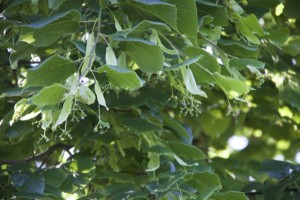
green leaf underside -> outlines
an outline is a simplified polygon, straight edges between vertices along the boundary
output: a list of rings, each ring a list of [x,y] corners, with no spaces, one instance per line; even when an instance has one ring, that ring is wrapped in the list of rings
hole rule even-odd
[[[112,85],[119,88],[127,90],[135,90],[141,87],[142,85],[142,81],[135,72],[130,70],[115,66],[110,66],[106,65],[99,68],[98,69],[98,73],[105,73],[106,76]]]
[[[241,95],[247,94],[249,91],[249,87],[242,81],[218,74],[215,74],[214,76],[216,80],[218,85],[225,93],[231,97],[237,97]]]
[[[32,103],[39,107],[43,107],[49,105],[53,105],[58,104],[64,97],[64,93],[65,95],[66,91],[64,87],[58,84],[53,84],[53,85],[43,88],[39,93],[35,95],[30,98],[31,103]]]
[[[56,83],[60,83],[64,81],[70,76],[76,72],[76,68],[74,63],[72,61],[58,55],[54,55],[39,65],[38,67],[28,70],[27,78],[27,82],[26,87],[33,86],[47,86]]]

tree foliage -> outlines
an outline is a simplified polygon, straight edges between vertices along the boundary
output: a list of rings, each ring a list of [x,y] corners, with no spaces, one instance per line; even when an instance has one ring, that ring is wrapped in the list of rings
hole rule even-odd
[[[294,0],[80,0],[73,1],[60,0],[0,0],[1,7],[0,22],[0,71],[2,75],[0,87],[0,198],[38,199],[179,199],[222,200],[267,199],[300,199],[299,187],[300,169],[294,160],[299,147],[300,101],[300,25],[299,2]],[[243,150],[236,150],[229,144],[236,137],[248,142]],[[280,157],[285,161],[273,160]]]

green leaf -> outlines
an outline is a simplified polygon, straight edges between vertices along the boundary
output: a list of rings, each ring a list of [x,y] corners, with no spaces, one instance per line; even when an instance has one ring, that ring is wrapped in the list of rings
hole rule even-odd
[[[190,58],[191,57],[201,56],[201,59],[195,63],[189,66],[192,71],[194,76],[197,83],[204,83],[202,82],[209,83],[214,83],[215,81],[213,77],[212,73],[221,71],[221,67],[214,56],[210,55],[209,53],[202,49],[198,47],[193,47],[191,46],[184,49],[183,48],[183,52],[187,54]]]
[[[176,182],[177,183],[181,180],[186,176],[186,174],[182,172],[176,172],[174,173],[169,173],[168,175],[168,179],[164,182],[162,182],[157,189],[157,191],[162,192],[168,191],[169,190],[173,187],[176,186]]]
[[[91,173],[93,174],[95,170],[95,165],[93,161],[90,158],[86,157],[77,157],[79,158],[75,158],[71,163],[67,164],[70,171],[85,174]]]
[[[137,132],[137,133],[141,133],[153,131],[160,131],[161,129],[161,127],[145,119],[139,118],[125,118],[121,120],[124,125],[125,126]]]
[[[261,164],[260,170],[264,172],[269,176],[276,179],[281,179],[285,178],[291,174],[291,169],[295,169],[296,166],[291,163],[282,161],[274,160],[264,160]]]
[[[201,126],[206,134],[213,138],[219,137],[225,131],[226,131],[230,124],[231,118],[229,117],[224,116],[224,114],[218,109],[212,109],[207,112],[203,112],[200,116],[199,121]],[[218,126],[215,125],[218,124]]]
[[[213,17],[213,21],[212,23],[216,26],[225,26],[229,25],[227,14],[227,10],[226,7],[207,1],[201,0],[197,0],[198,4],[198,12],[199,16],[208,16],[206,15]]]
[[[62,109],[57,120],[53,126],[52,129],[55,130],[57,126],[61,124],[66,121],[69,115],[71,114],[73,102],[73,96],[68,96],[65,101],[63,105]]]
[[[171,32],[171,30],[165,23],[152,21],[146,20],[144,20],[138,24],[130,30],[124,33],[125,36],[128,37],[139,37],[143,35],[147,30],[152,29],[168,32]]]
[[[85,76],[88,71],[88,69],[90,69],[93,64],[94,61],[96,57],[95,50],[95,43],[94,45],[95,39],[93,34],[90,34],[87,41],[86,49],[85,54],[84,61],[82,65],[81,70],[82,76]]]
[[[29,101],[39,107],[43,107],[49,105],[54,105],[59,103],[64,97],[64,95],[66,92],[65,88],[59,84],[53,84],[53,85],[43,88],[39,93],[29,98]]]
[[[18,191],[26,193],[30,193],[43,194],[45,186],[45,182],[44,177],[37,175],[33,174],[21,173],[17,173],[12,175],[12,181],[13,185],[17,188]]]
[[[135,1],[126,1],[126,3],[122,4],[123,7],[125,11],[133,21],[137,20],[146,19],[154,20],[154,21],[158,20],[162,22],[164,22],[169,25],[176,30],[177,28],[176,22],[177,16],[177,11],[176,6],[162,1],[156,0],[152,1],[142,0],[137,0]]]
[[[58,168],[51,168],[53,169],[48,169],[48,170],[44,172],[45,181],[46,185],[49,185],[53,187],[59,188],[63,183],[66,179],[67,178],[66,174],[62,169]]]
[[[168,3],[176,5],[177,13],[177,26],[180,33],[185,34],[189,40],[196,44],[197,42],[198,21],[197,10],[195,0],[183,0],[185,1],[179,0],[167,0]]]
[[[63,12],[33,23],[25,25],[22,27],[20,35],[19,40],[20,41],[26,42],[33,45],[37,47],[46,46],[50,45],[60,38],[64,34],[72,33],[78,30],[79,26],[80,17],[80,13],[75,10],[70,10],[72,11]]]
[[[32,127],[31,123],[19,121],[15,123],[10,127],[8,129],[6,132],[5,137],[9,139],[9,140],[18,139],[20,140],[25,136],[30,133],[34,131],[34,127]]]
[[[201,87],[197,85],[192,71],[193,70],[189,69],[181,68],[181,72],[183,77],[186,88],[190,93],[194,95],[198,95],[203,97],[207,97],[206,93],[199,88]]]
[[[181,157],[194,160],[202,160],[206,158],[206,155],[198,148],[194,146],[182,143],[183,142],[177,142],[173,141],[171,142],[167,142],[167,143],[175,154],[180,157]]]
[[[300,54],[300,36],[290,36],[286,42],[282,47],[283,51],[293,56],[295,56],[299,54]]]
[[[13,63],[20,60],[25,59],[29,59],[31,54],[35,52],[37,49],[38,48],[34,46],[25,42],[18,42],[16,46],[15,45],[14,50],[11,54],[10,58],[10,62]]]
[[[195,174],[191,180],[187,182],[188,185],[193,188],[197,190],[199,194],[197,195],[197,199],[206,200],[212,195],[216,192],[220,191],[222,187],[221,184],[219,177],[215,174],[208,172],[204,172],[206,173]]]
[[[177,64],[173,65],[169,67],[164,68],[164,72],[165,71],[177,70],[184,66],[187,66],[197,62],[202,58],[203,58],[203,55],[199,55],[199,56],[194,57],[186,60]]]
[[[118,65],[117,63],[117,59],[115,54],[111,46],[108,46],[106,49],[106,55],[105,53],[106,63],[108,65],[116,66]]]
[[[258,60],[247,58],[242,58],[240,59],[231,59],[230,62],[230,67],[234,68],[238,70],[243,70],[247,68],[249,66],[253,67],[257,69],[263,69],[265,67],[265,63],[262,62]]]
[[[158,154],[154,153],[149,153],[149,159],[150,159],[148,163],[146,171],[149,172],[157,170],[160,166],[160,158]]]
[[[242,81],[226,76],[219,74],[214,74],[214,76],[218,85],[229,97],[233,97],[233,98],[237,97],[241,95],[247,94],[249,91],[249,87]]]
[[[142,87],[143,83],[136,73],[136,72],[126,69],[114,66],[110,66],[106,65],[99,68],[98,67],[98,72],[101,73],[105,73],[106,76],[111,84],[116,87],[127,90],[135,90],[141,87]]]
[[[222,39],[218,41],[218,46],[219,46],[227,53],[238,57],[247,58],[258,58],[259,52],[259,50],[257,46],[253,46],[249,44],[241,42],[239,42],[231,40],[222,40]]]
[[[84,85],[80,85],[79,89],[76,94],[76,99],[83,103],[87,104],[89,105],[94,103],[96,98],[95,94],[94,93],[89,87]]]
[[[166,115],[162,114],[161,115],[164,125],[168,127],[178,134],[179,137],[183,139],[187,142],[191,140],[190,136],[186,130],[182,125],[177,122],[177,120],[173,119],[170,117]]]
[[[56,10],[63,4],[65,0],[48,0],[49,9],[50,8]]]
[[[132,58],[137,64],[142,71],[146,73],[154,73],[162,70],[163,66],[163,54],[159,46],[154,43],[144,40],[133,38],[115,38],[115,40],[119,41],[121,46]]]
[[[258,36],[264,36],[264,31],[261,26],[260,27],[257,17],[253,14],[251,14],[246,17],[239,16],[238,18],[239,20],[237,23],[237,28],[238,30],[248,41],[253,43],[254,44],[260,44],[260,42],[258,38]]]
[[[282,2],[279,0],[247,0],[248,4],[252,6],[259,7],[267,8],[271,9],[269,8],[274,8],[279,4]]]
[[[214,195],[212,198],[212,199],[217,200],[234,200],[232,199],[237,200],[248,200],[248,199],[244,193],[240,192],[239,192],[229,191],[231,192],[226,192]]]
[[[108,111],[108,107],[106,106],[106,102],[104,97],[103,94],[103,93],[99,84],[98,81],[95,81],[95,85],[94,87],[97,98],[99,105],[100,105],[104,106]]]
[[[275,45],[277,46],[281,46],[284,45],[284,44],[288,39],[290,35],[290,29],[286,28],[281,28],[279,29],[274,29],[268,30],[269,34],[268,37],[271,42]]]
[[[299,1],[291,0],[287,0],[285,1],[284,10],[284,15],[285,15],[289,18],[291,18],[300,19],[300,14],[298,9],[300,5],[300,2]]]
[[[76,72],[75,64],[71,61],[58,55],[54,55],[39,65],[38,67],[34,68],[28,70],[27,75],[27,82],[26,87],[33,86],[46,86],[51,85],[55,83],[60,83],[64,81],[70,76],[74,73]]]

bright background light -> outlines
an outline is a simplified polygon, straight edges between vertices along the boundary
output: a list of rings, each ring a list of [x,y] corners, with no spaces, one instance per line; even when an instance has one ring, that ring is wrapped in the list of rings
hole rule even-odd
[[[238,151],[242,150],[248,146],[249,141],[247,137],[243,136],[239,136],[235,135],[235,136],[230,137],[228,141],[228,144],[231,149]]]

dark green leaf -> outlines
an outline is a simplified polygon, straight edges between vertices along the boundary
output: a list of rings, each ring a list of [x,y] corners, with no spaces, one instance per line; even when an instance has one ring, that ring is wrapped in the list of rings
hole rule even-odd
[[[38,175],[21,173],[17,173],[12,175],[12,181],[15,187],[21,192],[30,193],[43,194],[45,186],[45,182],[44,177]]]
[[[26,42],[33,45],[37,47],[47,46],[53,43],[61,37],[62,35],[74,32],[79,28],[80,12],[74,10],[68,11],[63,13],[57,14],[34,23],[28,24],[23,26],[20,35],[19,41]]]
[[[206,158],[206,155],[198,148],[194,146],[182,143],[183,142],[179,142],[171,141],[173,142],[168,142],[168,144],[173,152],[180,157],[187,158],[187,159],[198,160],[196,161],[202,160]]]
[[[116,40],[120,42],[121,47],[128,53],[137,64],[143,72],[148,73],[154,73],[162,70],[163,66],[163,55],[161,50],[159,46],[154,43],[139,39],[133,38],[115,38]]]
[[[153,131],[157,131],[161,130],[161,127],[145,119],[139,118],[124,118],[122,121],[123,124],[127,127],[137,132],[138,133],[148,132]]]
[[[39,65],[38,67],[28,70],[27,78],[27,82],[26,86],[46,86],[51,85],[55,83],[60,83],[64,81],[70,76],[74,73],[76,72],[75,64],[72,61],[60,56],[56,55],[54,55]]]
[[[136,18],[139,20],[144,19],[159,20],[162,22],[164,22],[169,25],[173,28],[176,29],[177,27],[176,23],[177,15],[177,10],[175,6],[171,4],[158,0],[151,1],[143,0],[137,0],[135,1],[126,1],[126,2],[123,6],[125,10],[131,19],[135,19]]]

